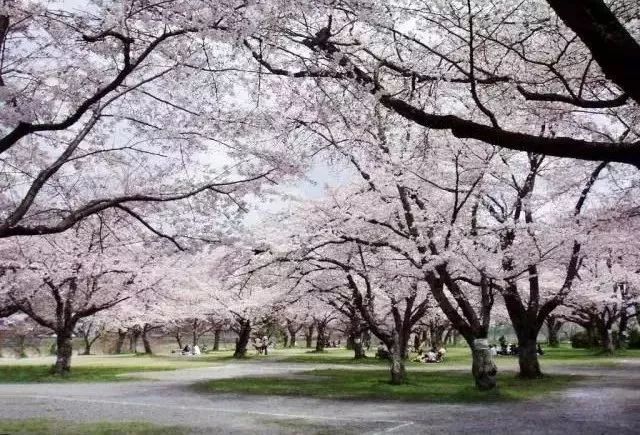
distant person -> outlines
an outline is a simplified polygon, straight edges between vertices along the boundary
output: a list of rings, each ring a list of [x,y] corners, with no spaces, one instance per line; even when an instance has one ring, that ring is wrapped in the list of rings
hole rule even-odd
[[[538,342],[537,344],[536,353],[541,356],[544,355],[544,351],[542,349],[540,344]]]
[[[194,356],[200,355],[201,353],[200,347],[196,344],[193,348],[192,353]]]
[[[264,353],[264,355],[268,355],[268,351],[269,341],[267,335],[263,336],[261,344],[262,344],[262,349]]]
[[[182,351],[182,355],[187,355],[191,353],[191,350],[190,345],[187,344],[183,349]]]
[[[504,335],[503,335],[499,338],[500,352],[498,352],[502,355],[508,355],[509,353],[508,345],[506,341],[506,339]]]
[[[425,358],[425,362],[428,363],[434,363],[438,362],[437,359],[437,352],[434,351],[435,348],[431,348],[426,354]]]
[[[447,352],[443,345],[438,349],[437,354],[437,358],[439,362],[443,361],[445,357]]]
[[[491,356],[494,357],[498,355],[498,353],[497,349],[495,345],[490,345],[489,350]]]

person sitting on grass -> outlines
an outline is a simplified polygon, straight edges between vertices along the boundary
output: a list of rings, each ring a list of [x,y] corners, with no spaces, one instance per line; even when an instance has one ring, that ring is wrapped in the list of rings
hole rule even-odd
[[[258,354],[262,354],[263,350],[262,341],[261,342],[260,338],[257,337],[254,339],[254,343],[253,345]]]
[[[498,355],[498,351],[495,345],[490,345],[489,350],[491,356],[494,357]]]
[[[426,354],[425,358],[425,362],[428,363],[437,363],[438,361],[437,352],[435,348],[436,347],[432,347]]]
[[[443,345],[438,349],[437,354],[437,358],[438,362],[442,362],[443,361],[445,357],[447,352]]]
[[[198,345],[197,344],[193,346],[192,353],[195,356],[197,356],[201,354],[201,351]]]
[[[540,344],[538,342],[537,344],[536,353],[540,356],[544,355],[544,351],[542,349]]]
[[[188,344],[183,348],[182,353],[182,355],[189,355],[191,352],[190,344],[189,346]]]

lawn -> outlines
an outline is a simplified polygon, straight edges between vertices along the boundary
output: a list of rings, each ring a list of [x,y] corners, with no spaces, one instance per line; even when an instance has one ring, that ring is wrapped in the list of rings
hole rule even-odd
[[[151,371],[160,371],[209,366],[215,365],[209,360],[183,357],[134,355],[95,356],[73,356],[71,373],[64,377],[50,375],[50,368],[54,361],[54,357],[38,358],[30,358],[14,360],[3,359],[0,365],[0,383],[53,382],[98,382],[130,380],[136,375],[128,376],[122,376],[128,373]]]
[[[122,376],[128,373],[150,371],[205,367],[233,362],[243,362],[232,358],[232,351],[228,350],[201,355],[197,357],[180,356],[175,354],[154,356],[127,354],[129,355],[73,356],[71,374],[64,378],[50,376],[49,369],[54,361],[53,357],[17,359],[0,359],[0,382],[71,382],[75,381],[88,382],[119,381],[130,379],[136,375]],[[268,356],[260,355],[253,351],[249,351],[244,361],[266,361],[274,363],[300,363],[346,365],[352,365],[354,369],[361,367],[386,369],[389,362],[371,357],[354,361],[352,350],[330,348],[323,352],[316,352],[303,348],[286,349],[278,348],[270,351]],[[545,349],[545,355],[540,358],[543,371],[546,367],[567,365],[584,366],[615,366],[620,360],[640,358],[640,350],[628,350],[620,352],[613,356],[599,354],[594,350],[576,349],[565,347]],[[427,364],[407,362],[407,366],[414,370],[425,371],[468,370],[471,364],[471,355],[468,347],[450,347],[444,364]],[[497,357],[496,362],[500,371],[512,371],[517,369],[518,361],[516,357]]]
[[[194,388],[201,392],[216,393],[240,393],[245,394],[298,396],[334,399],[366,399],[412,401],[443,402],[450,403],[522,400],[565,389],[580,378],[576,376],[562,375],[547,376],[540,380],[523,380],[517,378],[515,372],[502,373],[499,377],[499,389],[491,392],[482,392],[476,389],[470,373],[461,371],[439,371],[435,372],[409,371],[407,384],[401,385],[390,385],[389,380],[389,372],[385,370],[340,370],[330,369],[305,372],[293,377],[261,377],[226,379],[203,382],[195,384]]]
[[[10,420],[0,420],[0,434],[7,434],[16,435],[20,434],[29,435],[47,435],[51,434],[60,435],[159,435],[187,434],[182,427],[166,427],[154,425],[149,423],[135,422],[107,422],[77,423],[73,422],[49,419],[26,419],[24,420],[12,419]]]

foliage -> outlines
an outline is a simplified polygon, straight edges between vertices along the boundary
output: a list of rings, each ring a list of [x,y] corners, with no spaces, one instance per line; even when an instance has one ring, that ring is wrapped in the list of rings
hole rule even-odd
[[[633,349],[640,349],[640,330],[636,328],[632,330],[629,337],[628,348]]]
[[[578,349],[586,349],[594,347],[595,344],[592,337],[589,337],[586,331],[578,331],[570,337],[572,347]]]

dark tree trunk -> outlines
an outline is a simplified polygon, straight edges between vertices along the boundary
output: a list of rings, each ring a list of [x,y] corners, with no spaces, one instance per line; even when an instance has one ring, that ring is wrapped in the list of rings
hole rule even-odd
[[[145,354],[149,355],[153,354],[148,334],[151,328],[150,325],[146,324],[143,326],[141,335]]]
[[[519,338],[518,344],[519,348],[518,359],[519,357],[519,369],[520,367],[519,377],[527,379],[533,379],[542,377],[542,373],[539,364],[537,350],[537,334],[532,334],[525,337]]]
[[[419,330],[415,332],[414,339],[413,347],[416,352],[421,348],[421,340],[422,330]]]
[[[247,347],[250,338],[251,326],[250,320],[239,320],[240,327],[238,339],[236,341],[235,351],[234,352],[233,357],[238,359],[246,357]]]
[[[294,348],[296,345],[296,332],[291,332],[290,330],[290,333],[289,338],[290,338],[288,346],[290,348]]]
[[[131,330],[130,335],[130,353],[137,353],[138,342],[141,334],[142,332],[140,327],[136,326]]]
[[[607,1],[599,0],[585,0],[577,1],[555,0],[546,0],[567,26],[573,30],[580,39],[586,45],[606,76],[632,97],[636,102],[640,104],[640,80],[638,80],[637,72],[640,65],[640,45],[623,25],[618,20]]]
[[[221,328],[216,328],[214,331],[214,336],[213,351],[218,351],[219,349],[220,340],[221,332]]]
[[[56,361],[53,370],[54,374],[62,376],[67,375],[70,371],[72,354],[73,350],[72,345],[72,335],[71,331],[61,331],[57,333],[56,342],[57,349],[56,354]]]
[[[349,334],[347,337],[345,347],[348,350],[353,350],[355,345],[355,336],[353,333],[349,333]]]
[[[286,332],[283,335],[283,347],[285,348],[289,347],[289,337]]]
[[[17,336],[17,348],[16,346],[19,359],[20,358],[27,358],[26,349],[26,336],[22,335],[18,335],[20,336]]]
[[[558,335],[559,331],[562,326],[562,322],[553,316],[548,316],[545,322],[547,327],[548,335],[548,345],[551,347],[559,347],[559,339]]]
[[[175,338],[178,345],[178,349],[183,349],[182,339],[182,335],[179,330],[176,330],[175,334],[174,332],[174,338]]]
[[[363,336],[362,332],[358,333],[353,340],[354,359],[361,359],[366,358],[366,354],[364,344]]]
[[[615,349],[623,349],[627,347],[628,343],[629,316],[628,309],[626,305],[623,305],[623,308],[621,312],[620,319],[618,323],[618,331],[615,342]]]
[[[115,351],[116,354],[122,354],[123,352],[124,343],[127,335],[127,331],[126,330],[118,329],[117,334],[116,346]]]
[[[92,343],[90,339],[86,336],[83,337],[84,345],[84,350],[83,355],[90,355],[91,353],[91,349]]]
[[[477,339],[473,341],[472,350],[472,373],[477,387],[481,390],[490,390],[496,387],[497,383],[496,379],[497,371],[497,367],[493,361],[490,352],[487,339]]]
[[[192,324],[192,347],[195,347],[198,343],[198,330],[199,320],[195,318]]]
[[[327,326],[322,323],[318,323],[317,328],[316,346],[315,349],[316,352],[323,352],[325,347],[326,341],[325,330],[326,332],[326,327]]]
[[[603,352],[609,354],[613,354],[615,349],[610,328],[602,327],[600,328],[601,344]]]
[[[308,326],[305,332],[306,348],[312,348],[312,341],[315,328],[315,324],[311,324],[313,325]]]

